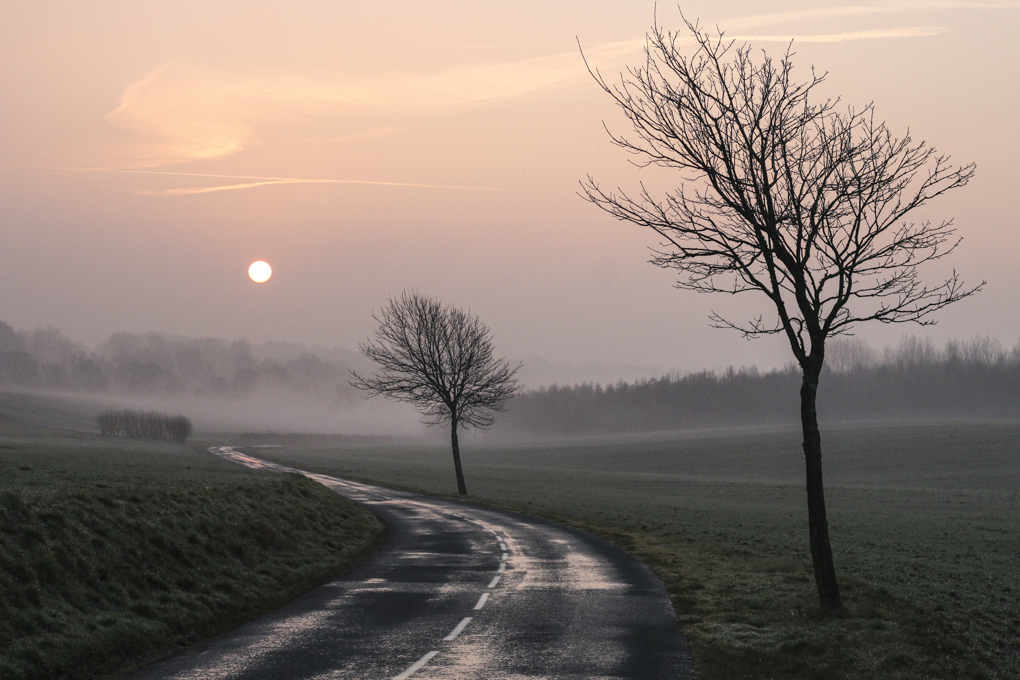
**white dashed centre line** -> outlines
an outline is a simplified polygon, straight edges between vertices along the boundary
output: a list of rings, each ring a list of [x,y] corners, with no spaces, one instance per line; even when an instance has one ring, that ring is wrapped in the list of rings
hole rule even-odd
[[[445,641],[453,641],[461,634],[468,624],[472,621],[472,617],[465,617],[447,636],[442,639]]]
[[[507,547],[505,543],[501,542],[499,543],[501,551],[507,551]]]
[[[501,558],[501,562],[505,562],[506,561],[508,557],[508,553],[507,552],[503,552]]]
[[[487,587],[488,588],[490,589],[495,587],[499,582],[501,580],[501,576],[498,575],[493,577],[493,578],[490,582]]]
[[[506,566],[506,562],[501,562],[498,569],[498,573],[502,573],[505,572]]]
[[[404,671],[392,679],[395,680],[405,680],[418,670],[425,666],[432,658],[440,653],[437,651],[430,651]]]
[[[474,607],[474,610],[481,610],[485,605],[489,598],[489,593],[483,593]]]

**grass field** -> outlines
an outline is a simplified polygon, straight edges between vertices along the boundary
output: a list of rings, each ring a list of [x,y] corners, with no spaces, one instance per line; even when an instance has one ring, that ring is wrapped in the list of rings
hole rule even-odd
[[[476,500],[553,516],[610,537],[652,565],[668,584],[703,678],[1018,678],[1020,669],[1020,423],[959,423],[839,425],[823,429],[829,517],[835,555],[850,613],[845,619],[821,619],[817,616],[808,553],[799,435],[793,430],[712,431],[515,446],[466,446],[464,456],[468,488]],[[329,448],[258,449],[259,455],[305,469],[443,494],[455,492],[450,453],[444,446],[347,446]]]
[[[284,604],[350,567],[374,547],[385,529],[369,512],[301,476],[249,471],[187,446],[90,435],[92,404],[35,395],[0,393],[0,679],[9,680],[111,678],[177,648],[205,640]]]

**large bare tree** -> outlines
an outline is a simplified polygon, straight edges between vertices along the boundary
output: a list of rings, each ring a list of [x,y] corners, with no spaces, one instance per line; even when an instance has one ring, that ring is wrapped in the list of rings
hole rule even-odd
[[[687,32],[665,31],[656,24],[647,37],[645,62],[611,83],[589,67],[600,87],[614,99],[634,127],[635,137],[610,134],[614,143],[632,154],[637,165],[676,169],[688,184],[655,196],[642,184],[637,194],[604,190],[590,176],[582,184],[585,198],[617,218],[652,229],[665,239],[650,261],[682,273],[676,287],[703,293],[759,293],[770,301],[769,312],[743,323],[712,313],[713,326],[739,330],[748,339],[772,333],[785,336],[802,370],[801,408],[811,554],[821,609],[838,612],[842,606],[831,550],[825,506],[816,398],[827,338],[847,334],[861,321],[931,323],[930,314],[981,289],[965,287],[955,273],[934,286],[921,282],[917,267],[950,254],[958,243],[951,220],[912,222],[907,217],[932,199],[971,180],[975,165],[956,166],[923,142],[914,142],[908,133],[898,138],[874,116],[873,105],[838,110],[839,100],[812,101],[811,94],[826,76],[813,73],[804,83],[794,79],[790,48],[777,60],[718,34],[711,35],[686,19]]]
[[[466,495],[467,491],[460,457],[458,429],[467,427],[486,428],[494,422],[495,412],[504,410],[506,403],[522,389],[515,376],[521,365],[512,368],[507,359],[494,357],[491,332],[475,314],[442,304],[436,299],[414,292],[405,291],[400,298],[391,298],[379,316],[373,316],[378,323],[374,340],[367,340],[359,346],[362,353],[380,365],[380,371],[365,378],[352,371],[352,385],[369,393],[412,404],[425,415],[429,425],[449,423],[458,493]]]

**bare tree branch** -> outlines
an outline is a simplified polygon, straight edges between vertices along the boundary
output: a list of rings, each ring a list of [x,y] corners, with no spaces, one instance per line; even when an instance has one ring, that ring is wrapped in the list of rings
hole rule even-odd
[[[379,316],[373,316],[378,324],[374,340],[367,340],[359,346],[362,353],[381,367],[374,375],[364,377],[352,371],[351,385],[367,392],[370,396],[381,395],[392,400],[411,403],[425,416],[427,425],[450,423],[453,449],[460,493],[466,493],[460,462],[457,430],[464,427],[487,428],[494,422],[496,412],[505,410],[506,403],[523,388],[515,376],[521,365],[512,368],[507,359],[494,357],[491,332],[476,315],[441,303],[433,298],[406,290],[399,298],[391,298]]]
[[[630,68],[613,83],[589,66],[589,72],[629,119],[635,138],[609,133],[613,143],[628,152],[636,165],[675,169],[689,183],[655,198],[642,184],[637,194],[603,189],[590,175],[582,184],[582,197],[618,219],[654,230],[663,240],[650,262],[681,273],[676,287],[701,293],[761,293],[770,300],[769,313],[742,323],[711,313],[714,327],[735,329],[748,338],[784,333],[803,372],[801,407],[807,480],[810,542],[821,606],[835,612],[841,607],[825,516],[816,397],[827,338],[851,333],[856,324],[866,322],[932,324],[932,313],[979,291],[985,283],[967,288],[955,273],[939,284],[923,284],[917,268],[950,254],[959,242],[951,222],[909,222],[910,214],[950,190],[966,185],[974,177],[975,165],[957,165],[908,133],[898,138],[875,116],[873,105],[837,112],[838,100],[811,101],[811,94],[826,76],[814,73],[804,82],[794,80],[791,48],[776,60],[719,35],[711,35],[684,18],[696,46],[689,57],[681,51],[683,35],[654,26],[647,38],[644,66]]]
[[[436,299],[406,291],[399,299],[391,299],[377,319],[376,340],[369,340],[359,345],[362,353],[380,365],[381,370],[372,376],[364,377],[352,371],[351,385],[369,393],[412,404],[426,416],[428,424],[441,424],[456,420],[461,426],[488,427],[494,420],[493,411],[504,411],[506,402],[522,388],[514,376],[521,366],[511,367],[506,360],[494,358],[490,331],[475,315],[441,304]]]
[[[736,329],[748,337],[785,332],[797,359],[802,362],[824,338],[849,332],[861,321],[931,323],[930,314],[977,291],[983,286],[967,287],[954,275],[937,286],[920,284],[916,267],[948,255],[958,243],[951,221],[918,224],[906,221],[908,214],[949,190],[963,186],[973,177],[975,165],[956,166],[923,142],[914,143],[909,133],[898,139],[874,117],[873,105],[838,113],[836,100],[811,103],[808,97],[826,76],[814,74],[805,82],[794,82],[790,49],[777,61],[765,55],[755,59],[750,47],[701,31],[696,23],[686,23],[697,44],[692,57],[680,51],[680,35],[655,26],[647,39],[644,67],[631,68],[614,84],[589,67],[599,86],[618,103],[638,137],[610,134],[613,142],[633,155],[635,164],[675,168],[698,182],[654,198],[643,186],[637,195],[604,190],[591,176],[582,185],[584,197],[619,219],[654,229],[664,240],[651,262],[683,273],[677,287],[698,292],[763,292],[773,303],[776,321],[739,323],[713,315],[713,324]]]

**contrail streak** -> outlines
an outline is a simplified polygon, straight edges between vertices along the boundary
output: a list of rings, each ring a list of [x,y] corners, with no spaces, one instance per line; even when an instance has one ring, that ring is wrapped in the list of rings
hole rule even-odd
[[[226,179],[257,180],[253,182],[222,186],[158,190],[140,192],[150,194],[175,195],[202,194],[217,191],[250,188],[268,185],[309,183],[322,184],[352,184],[418,188],[460,190],[514,192],[522,190],[494,187],[432,184],[352,179],[306,178],[238,175],[173,171],[105,168],[92,168],[49,166],[27,166],[10,169],[51,170],[73,172],[88,172],[180,176]]]
[[[292,180],[269,180],[256,182],[237,184],[208,187],[184,188],[142,191],[136,192],[141,194],[158,195],[187,195],[200,194],[231,190],[251,188],[270,185],[285,184],[308,183],[316,183],[331,182],[328,180],[304,180],[294,179]]]

